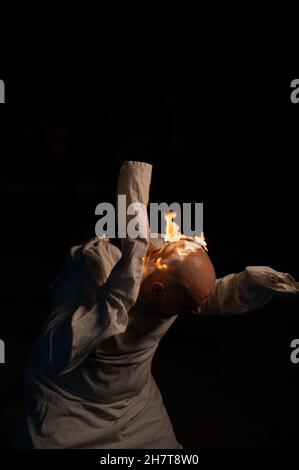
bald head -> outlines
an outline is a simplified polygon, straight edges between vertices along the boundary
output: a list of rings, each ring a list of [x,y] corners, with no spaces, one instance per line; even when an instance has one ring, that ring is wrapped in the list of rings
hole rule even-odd
[[[141,286],[140,295],[143,300],[148,304],[155,313],[165,316],[169,316],[183,313],[187,311],[195,313],[199,312],[201,306],[207,299],[214,288],[216,276],[214,268],[206,251],[192,239],[183,239],[178,241],[166,243],[159,249],[149,253],[145,264],[145,275]]]

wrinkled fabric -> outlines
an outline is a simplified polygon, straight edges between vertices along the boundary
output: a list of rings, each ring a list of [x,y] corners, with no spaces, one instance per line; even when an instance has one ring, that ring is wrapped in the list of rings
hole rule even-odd
[[[237,274],[231,274],[216,280],[216,284],[214,290],[203,307],[201,313],[211,315],[236,315],[256,310],[265,306],[269,301],[278,296],[293,295],[299,293],[299,284],[290,274],[279,272],[270,267],[264,266],[249,266],[243,271]]]
[[[95,239],[84,245],[71,248],[61,274],[56,281],[54,295],[49,317],[33,348],[26,374],[25,385],[25,413],[17,433],[15,446],[22,448],[107,448],[113,449],[136,448],[182,448],[176,439],[159,391],[151,373],[152,359],[160,340],[177,317],[161,318],[147,311],[137,313],[130,309],[136,303],[143,274],[143,260],[149,246],[148,239],[127,239],[122,240],[122,252],[106,239]],[[298,293],[298,286],[290,275],[278,272],[268,267],[248,267],[242,273],[229,275],[217,280],[215,288],[202,310],[206,314],[238,314],[261,307],[279,293]],[[121,169],[119,180],[118,193],[128,195],[128,204],[135,201],[147,204],[151,177],[151,164],[128,162]],[[161,241],[149,245],[156,247]]]
[[[25,382],[25,414],[16,436],[16,447],[57,448],[181,448],[176,439],[159,391],[151,373],[151,363],[159,341],[176,318],[162,319],[146,311],[135,316],[130,310],[137,300],[143,273],[143,261],[148,248],[148,238],[130,239],[122,239],[122,252],[105,239],[97,239],[84,245],[71,248],[61,274],[57,280],[50,315],[32,351]],[[127,195],[127,205],[136,201],[146,205],[148,201],[152,166],[146,163],[128,162],[121,167],[118,185],[118,193]]]

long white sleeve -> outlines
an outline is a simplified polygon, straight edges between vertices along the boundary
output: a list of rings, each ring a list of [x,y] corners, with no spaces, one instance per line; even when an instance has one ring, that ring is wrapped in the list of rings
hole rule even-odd
[[[134,238],[126,237],[122,242],[122,253],[121,257],[102,286],[97,286],[96,272],[102,267],[97,266],[97,259],[92,248],[92,244],[76,255],[81,263],[73,264],[67,272],[75,278],[75,282],[70,282],[66,279],[61,279],[68,287],[65,291],[64,300],[57,305],[37,343],[35,350],[44,366],[49,368],[55,372],[66,373],[73,369],[85,359],[95,348],[102,341],[114,335],[125,331],[128,323],[128,312],[137,300],[143,273],[143,262],[148,246],[148,238]],[[150,164],[139,162],[126,162],[122,167],[119,175],[118,194],[126,195],[128,203],[139,202],[146,205],[148,202],[152,168]],[[87,293],[80,294],[77,290],[82,290],[82,281],[86,288]],[[99,241],[104,250],[106,241]]]
[[[255,310],[264,306],[273,298],[280,294],[299,294],[299,285],[290,274],[279,272],[269,267],[263,266],[252,267],[248,267],[243,271],[237,274],[231,274],[216,280],[216,284],[213,292],[208,299],[202,310],[202,314],[215,315],[236,315]]]

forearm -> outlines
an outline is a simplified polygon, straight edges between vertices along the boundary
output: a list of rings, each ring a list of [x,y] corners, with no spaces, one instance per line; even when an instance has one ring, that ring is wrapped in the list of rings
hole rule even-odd
[[[57,371],[65,373],[74,368],[86,358],[92,350],[105,339],[125,331],[128,323],[128,312],[135,303],[137,299],[143,274],[143,265],[148,246],[148,230],[143,237],[132,238],[129,233],[122,241],[122,257],[114,267],[105,283],[97,289],[95,297],[92,301],[83,303],[72,303],[68,301],[58,306],[40,339],[43,343],[43,348],[47,363]],[[121,167],[118,186],[118,193],[127,196],[127,205],[136,202],[146,205],[148,201],[152,167],[148,164],[137,162],[128,162]],[[87,265],[95,260],[87,256],[83,264]],[[147,216],[144,222],[148,225]],[[135,222],[138,222],[138,214]]]
[[[289,274],[276,271],[270,267],[259,266],[255,267],[248,267],[243,271],[237,274],[231,274],[220,279],[217,279],[214,290],[203,308],[202,313],[210,315],[236,315],[256,310],[265,306],[274,298],[281,293],[295,294],[299,291],[296,282]]]

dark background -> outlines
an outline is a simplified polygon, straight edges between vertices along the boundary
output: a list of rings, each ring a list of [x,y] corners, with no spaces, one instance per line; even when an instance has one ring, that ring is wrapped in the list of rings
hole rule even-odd
[[[6,364],[0,366],[0,447],[9,447],[22,408],[22,373],[30,347],[47,312],[50,296],[49,285],[59,270],[68,247],[94,235],[96,204],[106,201],[114,202],[118,171],[122,161],[129,159],[145,161],[154,164],[151,194],[151,202],[204,202],[204,228],[210,254],[218,276],[240,271],[247,265],[267,265],[299,278],[298,255],[298,233],[297,160],[299,148],[299,106],[290,103],[290,82],[296,75],[282,77],[261,72],[247,73],[180,73],[176,69],[169,79],[159,70],[154,74],[144,68],[133,74],[122,69],[113,73],[38,73],[28,75],[25,70],[18,78],[5,74],[0,75],[6,84],[6,104],[0,106],[1,272],[0,295],[0,337],[6,344]],[[233,319],[184,317],[178,319],[162,341],[154,361],[154,371],[179,440],[185,447],[210,448],[293,447],[298,445],[299,389],[299,367],[290,363],[290,341],[299,337],[298,301],[280,300],[259,311]]]

